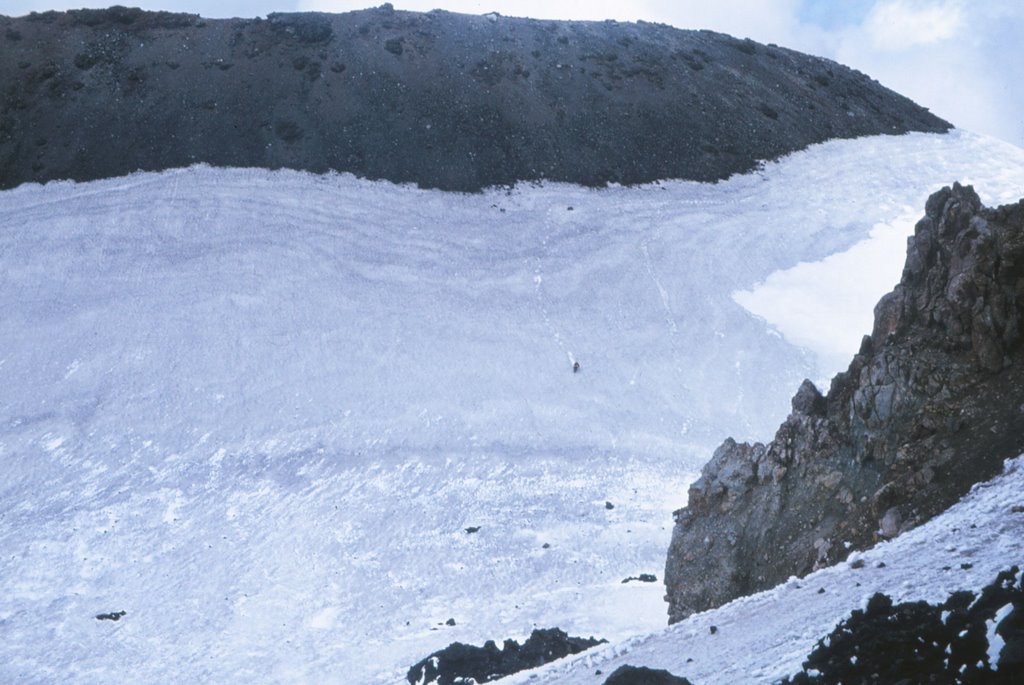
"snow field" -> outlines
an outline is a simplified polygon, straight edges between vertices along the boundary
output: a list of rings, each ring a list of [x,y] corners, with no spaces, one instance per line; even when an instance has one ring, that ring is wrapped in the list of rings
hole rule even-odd
[[[924,600],[937,605],[958,589],[977,591],[992,582],[1000,571],[1024,563],[1024,513],[1013,509],[1021,505],[1024,488],[1024,456],[1006,462],[1004,473],[992,481],[978,485],[954,507],[924,525],[869,550],[852,553],[846,561],[799,579],[795,578],[771,590],[741,598],[715,610],[698,614],[668,628],[597,648],[532,671],[515,674],[499,681],[511,685],[521,683],[598,684],[622,664],[665,669],[696,684],[766,684],[796,673],[815,645],[854,609],[865,609],[868,599],[878,591],[890,595],[895,603]]]
[[[200,167],[82,184],[27,186],[0,193],[0,583],[0,682],[183,682],[396,683],[410,664],[454,640],[524,639],[535,626],[618,640],[659,629],[666,619],[660,582],[674,509],[685,504],[685,488],[722,438],[770,438],[802,379],[826,374],[814,351],[798,347],[733,301],[777,273],[851,248],[952,180],[974,180],[984,199],[1024,187],[1024,159],[997,141],[959,133],[831,142],[719,184],[667,183],[597,190],[549,184],[460,196],[338,176]],[[642,572],[659,576],[656,584],[620,582]],[[94,615],[123,610],[121,621],[96,621]]]

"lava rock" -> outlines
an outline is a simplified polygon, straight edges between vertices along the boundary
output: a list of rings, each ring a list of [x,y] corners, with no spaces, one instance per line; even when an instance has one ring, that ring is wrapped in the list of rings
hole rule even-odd
[[[95,616],[95,620],[118,621],[126,615],[126,611],[122,611],[109,613],[102,613]]]
[[[684,678],[676,676],[665,670],[652,669],[645,667],[639,667],[624,665],[615,670],[604,683],[604,685],[691,685],[690,681]]]
[[[815,385],[810,380],[805,379],[792,400],[792,412],[809,416],[824,416],[827,406],[825,399]]]
[[[856,610],[827,637],[819,641],[799,674],[781,681],[787,685],[829,685],[843,683],[908,683],[1009,684],[1018,682],[1024,651],[1024,628],[1021,624],[1021,612],[1024,608],[1024,587],[1017,566],[1001,574],[977,596],[965,591],[955,593],[938,606],[920,602],[894,604],[888,596],[879,593],[872,596],[864,610]],[[1007,604],[1014,608],[995,628],[1004,643],[995,663],[989,663],[988,625]]]
[[[845,372],[837,374],[824,398],[806,381],[793,399],[793,410],[769,444],[741,444],[727,438],[690,488],[688,507],[678,510],[664,576],[671,622],[838,562],[849,555],[925,522],[960,499],[975,484],[1001,473],[1003,461],[1024,451],[1024,306],[1024,201],[994,209],[984,208],[973,189],[955,184],[932,195],[910,241],[901,282],[876,305],[874,327]]]
[[[410,684],[423,684],[454,685],[470,679],[478,683],[488,682],[519,671],[537,667],[554,660],[577,653],[607,641],[590,638],[571,637],[558,628],[535,630],[522,645],[513,640],[506,640],[500,650],[493,641],[486,642],[482,648],[457,642],[427,657],[410,668],[406,676]]]

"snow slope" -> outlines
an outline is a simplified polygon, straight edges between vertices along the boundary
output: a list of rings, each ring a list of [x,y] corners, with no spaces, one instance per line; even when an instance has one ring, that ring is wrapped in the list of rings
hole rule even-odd
[[[793,344],[733,300],[733,292],[754,292],[774,274],[857,247],[875,227],[920,213],[928,193],[955,180],[973,181],[988,204],[1019,198],[1024,187],[1024,151],[960,132],[829,142],[718,185],[678,182],[599,190],[553,185],[457,195],[334,176],[203,167],[89,183],[28,186],[0,193],[0,583],[0,682],[135,681],[386,683],[399,681],[408,665],[450,642],[525,637],[534,626],[619,639],[663,626],[662,585],[619,582],[642,572],[661,574],[674,509],[685,503],[685,487],[722,438],[770,438],[801,378],[831,374],[816,358],[859,341],[859,333],[810,351]],[[899,266],[862,279],[861,287],[884,291],[898,279]],[[826,301],[839,286],[829,281],[813,286]],[[92,617],[122,609],[127,615],[115,624]]]
[[[1024,456],[1007,461],[1004,473],[992,481],[978,485],[953,508],[920,527],[862,553],[854,552],[846,561],[800,579],[793,578],[774,589],[734,601],[718,609],[695,615],[664,630],[599,647],[530,672],[522,672],[499,681],[505,683],[600,685],[617,667],[626,664],[668,670],[698,685],[727,684],[763,685],[795,674],[817,643],[854,609],[864,609],[870,596],[881,591],[899,602],[923,600],[936,605],[958,590],[978,591],[993,581],[999,572],[1024,562],[1024,512],[1018,510],[1024,501]]]

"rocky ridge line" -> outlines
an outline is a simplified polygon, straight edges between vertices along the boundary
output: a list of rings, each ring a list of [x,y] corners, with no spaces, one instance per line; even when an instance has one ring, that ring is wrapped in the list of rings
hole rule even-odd
[[[792,400],[792,412],[769,444],[738,444],[730,438],[718,449],[690,489],[688,507],[677,511],[665,576],[670,623],[841,560],[852,550],[862,549],[922,523],[955,503],[972,485],[998,475],[1003,461],[1024,451],[1024,201],[994,209],[984,208],[973,188],[955,184],[932,195],[909,243],[901,283],[875,306],[875,326],[846,371],[835,376],[826,397],[806,380]]]
[[[714,182],[823,140],[912,131],[945,132],[951,125],[859,72],[821,58],[706,31],[685,31],[650,23],[544,21],[488,15],[398,11],[387,6],[341,14],[271,14],[265,19],[206,20],[198,16],[124,8],[36,13],[18,18],[0,16],[0,189],[56,179],[89,180],[207,163],[216,166],[350,172],[361,177],[459,191],[544,179],[599,186],[612,182],[632,184],[672,178]]]

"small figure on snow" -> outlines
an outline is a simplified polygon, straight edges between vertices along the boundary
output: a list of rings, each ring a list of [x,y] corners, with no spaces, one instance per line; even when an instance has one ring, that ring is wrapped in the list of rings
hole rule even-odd
[[[578,361],[574,361],[572,369],[573,369],[573,373],[578,373],[580,369],[580,365]]]

